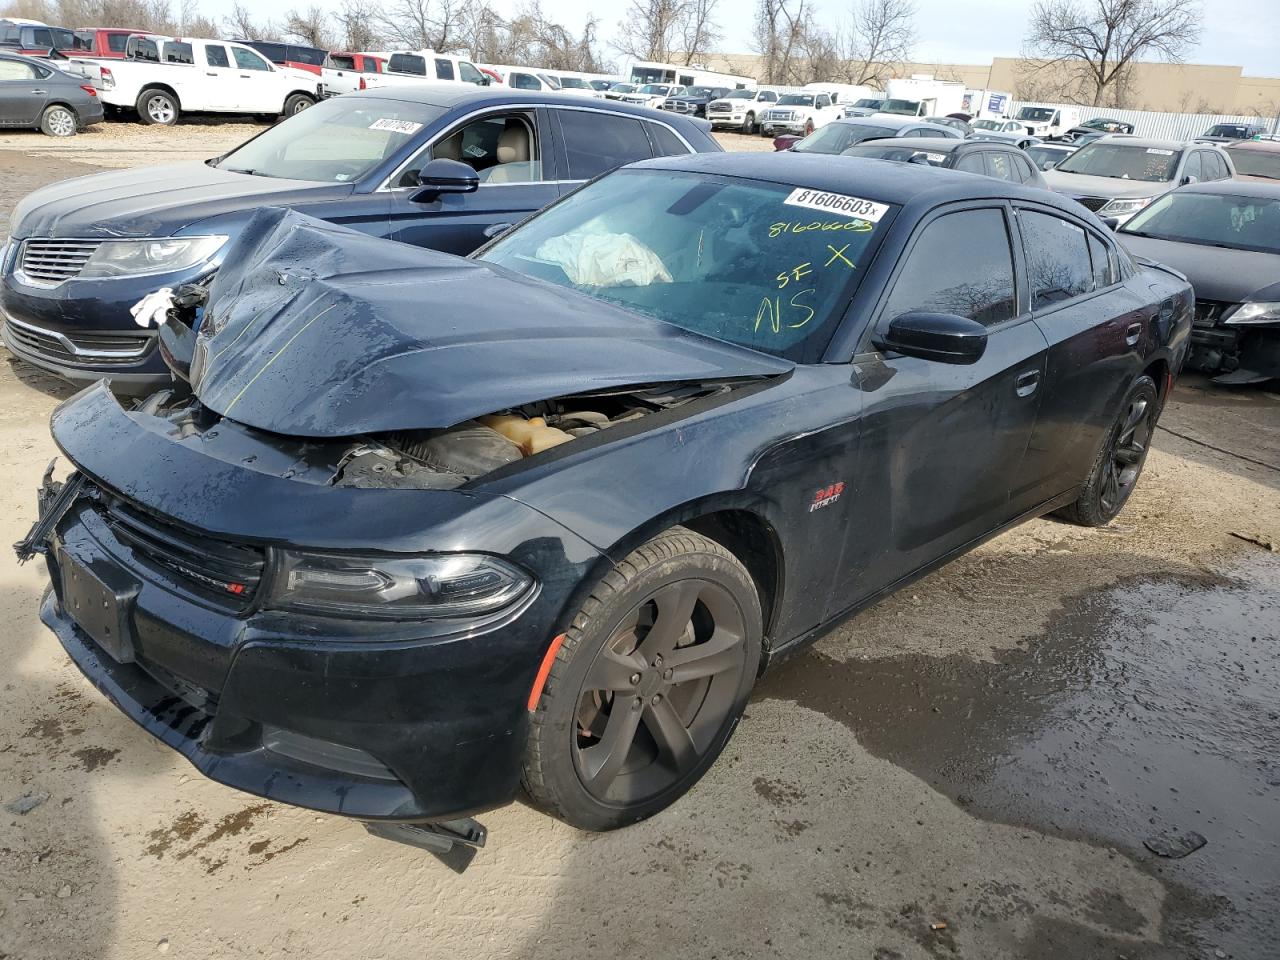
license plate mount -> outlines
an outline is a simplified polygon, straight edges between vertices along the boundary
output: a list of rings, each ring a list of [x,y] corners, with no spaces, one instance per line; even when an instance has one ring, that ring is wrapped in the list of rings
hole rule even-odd
[[[65,611],[98,646],[118,663],[131,663],[135,659],[131,623],[132,608],[139,590],[139,584],[106,559],[81,558],[60,549],[59,566],[61,573],[62,601]]]

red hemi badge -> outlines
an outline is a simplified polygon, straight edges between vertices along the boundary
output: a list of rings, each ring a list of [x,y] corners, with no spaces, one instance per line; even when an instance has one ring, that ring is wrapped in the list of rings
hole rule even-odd
[[[809,506],[809,512],[828,506],[838,500],[842,493],[845,486],[843,482],[838,482],[816,491]]]

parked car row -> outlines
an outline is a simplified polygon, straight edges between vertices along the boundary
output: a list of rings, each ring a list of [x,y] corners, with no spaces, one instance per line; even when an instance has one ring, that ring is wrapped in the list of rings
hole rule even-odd
[[[657,814],[693,788],[727,745],[759,675],[849,617],[1004,529],[1041,514],[1098,527],[1118,516],[1138,483],[1156,423],[1188,350],[1193,290],[1179,272],[1133,256],[1088,209],[1028,182],[959,172],[966,160],[1016,156],[1016,147],[947,135],[864,141],[857,151],[924,148],[925,160],[892,164],[874,155],[724,154],[694,118],[599,98],[441,87],[365,91],[323,101],[209,164],[106,173],[37,191],[15,210],[0,292],[12,349],[70,377],[110,368],[135,380],[90,386],[55,411],[51,428],[73,475],[43,483],[37,521],[16,549],[23,560],[42,554],[51,584],[39,612],[75,664],[124,713],[211,778],[263,797],[371,822],[371,831],[437,848],[485,841],[474,815],[526,795],[537,807],[583,830],[614,829]],[[132,404],[111,394],[118,386],[157,391]],[[814,550],[816,532],[836,533],[841,551]],[[144,327],[123,318],[145,294]]]

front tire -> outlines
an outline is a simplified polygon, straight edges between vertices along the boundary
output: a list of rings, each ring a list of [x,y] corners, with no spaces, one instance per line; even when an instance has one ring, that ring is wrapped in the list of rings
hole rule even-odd
[[[171,126],[177,123],[180,116],[180,108],[176,96],[166,91],[157,89],[148,89],[141,93],[136,103],[137,112],[142,123],[148,125],[156,125]]]
[[[536,805],[577,828],[596,831],[616,829],[657,814],[687,792],[709,768],[728,741],[743,712],[759,666],[763,630],[759,597],[750,574],[724,546],[681,527],[673,527],[636,549],[599,583],[574,619],[557,654],[533,714],[523,767],[524,790]]]
[[[756,132],[755,115],[754,113],[747,113],[744,119],[742,130],[743,135],[751,135]]]
[[[1143,468],[1159,413],[1160,398],[1155,382],[1150,376],[1143,375],[1133,383],[1076,501],[1056,512],[1055,516],[1082,526],[1099,527],[1110,523],[1121,511],[1135,487]]]
[[[804,129],[804,136],[809,136],[814,132],[815,128],[814,121],[811,119],[806,122]]]
[[[50,105],[43,113],[40,120],[40,130],[46,135],[57,138],[68,138],[76,135],[78,128],[78,119],[76,114],[68,107],[61,105]]]
[[[302,112],[314,105],[315,99],[305,94],[295,93],[287,98],[284,105],[283,116],[287,118]]]

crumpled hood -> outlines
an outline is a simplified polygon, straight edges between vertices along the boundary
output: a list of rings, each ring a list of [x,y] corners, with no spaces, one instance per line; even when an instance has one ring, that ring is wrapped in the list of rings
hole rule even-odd
[[[1043,172],[1049,188],[1056,192],[1073,197],[1082,196],[1117,198],[1141,198],[1161,195],[1171,188],[1172,183],[1121,179],[1069,173],[1055,169]]]
[[[371,237],[290,211],[273,209],[258,212],[229,251],[213,284],[191,367],[191,386],[208,409],[262,430],[305,437],[333,437],[398,430],[444,428],[477,416],[553,397],[627,386],[776,375],[789,371],[794,364],[697,334],[488,264]]]
[[[169,236],[207,217],[238,210],[310,200],[334,199],[351,193],[352,186],[255,176],[222,170],[200,162],[106,172],[59,182],[32,192],[17,207],[11,220],[14,234],[18,238],[116,238]]]

